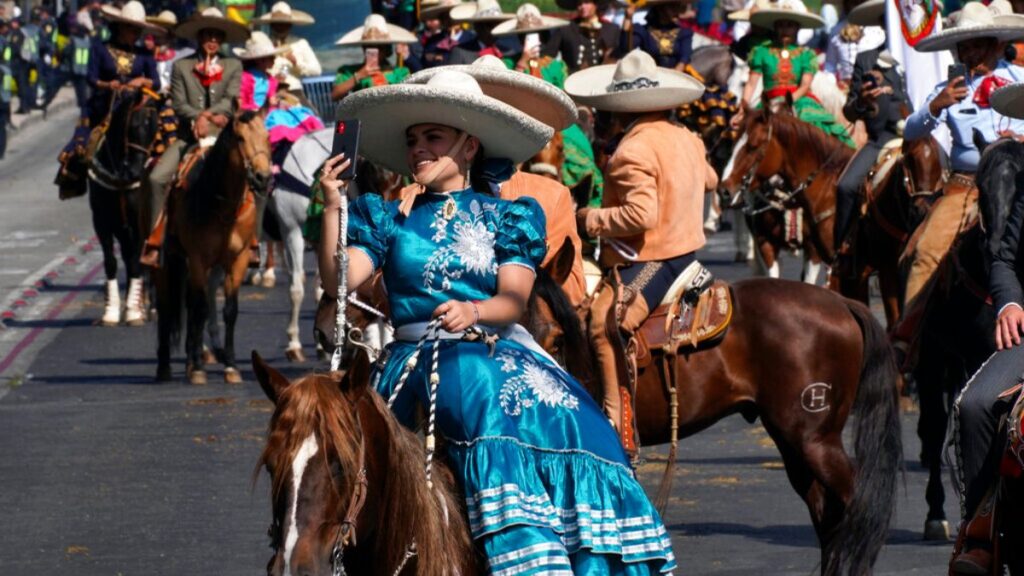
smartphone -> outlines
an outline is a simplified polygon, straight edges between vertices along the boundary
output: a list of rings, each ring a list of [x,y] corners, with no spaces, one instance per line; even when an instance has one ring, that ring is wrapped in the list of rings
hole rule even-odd
[[[365,48],[365,55],[366,67],[372,69],[379,69],[379,48]]]
[[[966,78],[967,73],[966,66],[962,63],[956,63],[948,66],[947,80],[951,82],[954,78],[961,77]]]
[[[339,175],[339,179],[346,180],[350,180],[356,178],[356,161],[358,152],[360,129],[360,121],[355,119],[350,119],[346,120],[339,120],[336,125],[334,135],[331,156],[332,158],[344,152],[346,159],[350,160],[350,165]]]
[[[535,48],[539,48],[541,45],[541,41],[539,33],[530,33],[525,36],[524,43],[524,51],[529,52]]]

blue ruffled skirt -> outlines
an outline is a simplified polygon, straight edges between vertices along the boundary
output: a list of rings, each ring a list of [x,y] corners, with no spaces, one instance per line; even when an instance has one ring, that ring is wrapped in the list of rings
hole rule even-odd
[[[440,341],[437,427],[445,438],[453,468],[463,485],[473,537],[482,544],[493,574],[653,574],[669,572],[676,568],[671,543],[662,521],[633,474],[617,436],[600,409],[578,382],[553,363],[513,340],[499,340],[493,351],[483,342]],[[428,344],[393,407],[399,420],[410,427],[415,424],[417,402],[427,407],[430,352]],[[399,341],[390,343],[382,361],[377,389],[386,399],[392,394],[403,368],[416,350],[414,343]]]

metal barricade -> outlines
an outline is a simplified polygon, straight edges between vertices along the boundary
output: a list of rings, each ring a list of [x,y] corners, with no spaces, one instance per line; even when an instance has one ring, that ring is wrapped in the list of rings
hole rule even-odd
[[[331,100],[331,93],[335,77],[332,75],[324,75],[320,76],[303,78],[301,80],[306,98],[316,109],[321,119],[325,125],[331,125],[335,123],[336,119],[335,109],[336,103]]]

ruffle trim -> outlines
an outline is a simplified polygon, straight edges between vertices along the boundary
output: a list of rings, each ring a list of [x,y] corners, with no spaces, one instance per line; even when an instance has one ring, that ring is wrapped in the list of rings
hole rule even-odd
[[[449,451],[456,465],[461,467],[465,486],[467,509],[474,539],[515,525],[524,524],[547,527],[559,535],[569,555],[584,550],[595,553],[617,555],[626,563],[660,561],[659,571],[670,571],[675,565],[670,538],[659,516],[627,466],[606,460],[582,450],[549,450],[527,445],[515,439],[503,437],[487,437],[468,442],[449,441]]]

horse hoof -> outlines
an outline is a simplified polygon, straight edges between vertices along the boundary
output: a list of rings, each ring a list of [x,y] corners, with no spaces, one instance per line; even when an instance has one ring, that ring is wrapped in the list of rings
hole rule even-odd
[[[172,380],[172,372],[170,366],[162,366],[158,368],[157,373],[155,378],[155,382],[162,383],[168,382]]]
[[[126,320],[126,325],[130,327],[141,327],[145,325],[145,319],[138,319]]]
[[[239,371],[235,368],[227,367],[224,371],[224,379],[226,383],[231,384],[241,384],[243,381],[242,377]]]
[[[268,269],[263,275],[261,283],[262,287],[270,289],[276,285],[276,276],[272,269]]]
[[[190,384],[195,385],[207,385],[207,377],[205,371],[196,369],[198,370],[189,370],[188,377]]]
[[[263,281],[263,276],[258,272],[254,272],[250,277],[249,281],[252,286],[260,286]]]
[[[215,353],[209,349],[204,347],[202,355],[202,359],[203,365],[212,365],[217,363],[217,358]]]
[[[293,362],[302,363],[306,362],[306,358],[300,347],[295,349],[290,349],[286,350],[286,357],[289,362]]]
[[[929,541],[947,541],[951,539],[949,522],[946,520],[927,520],[925,524],[924,533],[924,540]]]

